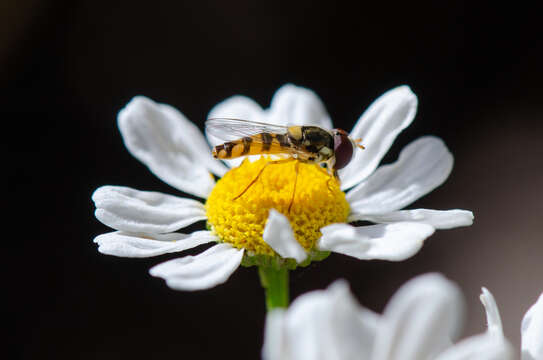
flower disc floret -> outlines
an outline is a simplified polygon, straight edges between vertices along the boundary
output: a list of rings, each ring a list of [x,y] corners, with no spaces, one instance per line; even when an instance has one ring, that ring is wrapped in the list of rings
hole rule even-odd
[[[290,222],[296,239],[307,252],[313,250],[316,242],[321,236],[320,228],[333,223],[346,222],[350,209],[344,193],[339,189],[339,182],[328,174],[326,170],[314,164],[305,164],[295,160],[283,163],[267,163],[273,160],[267,157],[263,157],[253,162],[246,160],[238,167],[231,170],[217,182],[206,203],[206,214],[213,231],[225,242],[237,248],[244,248],[248,255],[275,255],[273,249],[265,242],[262,237],[270,209],[274,209],[286,216]]]

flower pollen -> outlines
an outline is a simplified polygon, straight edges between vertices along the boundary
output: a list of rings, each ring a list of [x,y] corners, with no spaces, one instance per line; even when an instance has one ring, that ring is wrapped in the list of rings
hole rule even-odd
[[[275,252],[262,238],[270,208],[273,208],[287,217],[293,229],[295,238],[306,251],[311,251],[322,234],[319,229],[332,223],[346,222],[350,209],[344,193],[340,190],[338,182],[328,174],[326,170],[315,164],[307,164],[296,161],[273,163],[269,157],[262,157],[253,163],[246,159],[240,166],[229,171],[214,187],[206,202],[206,211],[209,224],[222,241],[228,243],[237,248],[245,248],[247,256],[264,255],[274,256]]]

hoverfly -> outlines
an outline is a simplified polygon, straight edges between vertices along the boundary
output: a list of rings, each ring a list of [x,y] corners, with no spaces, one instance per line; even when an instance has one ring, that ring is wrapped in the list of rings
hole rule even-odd
[[[231,159],[249,155],[269,154],[284,157],[284,159],[272,161],[266,164],[276,164],[296,160],[303,163],[325,164],[328,173],[338,179],[337,170],[343,168],[349,163],[356,148],[365,149],[360,143],[361,139],[352,140],[344,130],[338,129],[326,130],[316,126],[285,126],[228,118],[212,118],[207,120],[205,125],[207,133],[225,142],[214,147],[212,152],[214,157],[218,159]],[[256,181],[265,168],[265,165],[256,177],[243,192],[233,199],[236,199],[243,195]]]

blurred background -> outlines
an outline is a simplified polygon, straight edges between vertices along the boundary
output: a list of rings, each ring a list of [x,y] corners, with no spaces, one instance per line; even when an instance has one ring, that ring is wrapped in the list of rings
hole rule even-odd
[[[190,356],[209,358],[231,354],[241,359],[259,358],[265,310],[263,295],[255,268],[240,268],[228,282],[211,290],[193,293],[172,291],[160,280],[147,275],[150,267],[176,255],[147,259],[121,259],[99,254],[91,239],[110,230],[96,220],[90,196],[96,187],[109,184],[182,195],[155,177],[124,148],[116,123],[117,112],[135,95],[141,94],[176,107],[202,128],[208,111],[218,102],[234,94],[245,94],[267,108],[275,90],[286,82],[308,87],[321,97],[336,126],[350,129],[367,106],[385,90],[407,83],[419,97],[419,111],[413,124],[399,136],[384,162],[394,161],[402,147],[421,135],[432,134],[442,137],[455,157],[455,169],[445,184],[410,207],[471,209],[476,215],[473,227],[437,231],[426,243],[421,252],[405,262],[364,261],[333,254],[326,261],[292,273],[291,288],[292,298],[312,289],[323,288],[339,277],[347,278],[360,303],[379,312],[399,286],[416,275],[437,270],[456,282],[465,294],[468,309],[464,337],[484,331],[486,322],[479,296],[481,285],[490,289],[497,299],[507,337],[519,347],[521,318],[543,290],[543,240],[540,220],[543,212],[543,124],[543,43],[538,10],[524,5],[499,7],[492,2],[361,2],[357,5],[323,1],[229,1],[171,2],[3,0],[0,6],[0,100],[7,160],[9,222],[16,230],[6,238],[5,259],[10,314],[15,317],[8,339],[13,358],[100,359],[180,358]],[[201,222],[187,230],[202,229]]]

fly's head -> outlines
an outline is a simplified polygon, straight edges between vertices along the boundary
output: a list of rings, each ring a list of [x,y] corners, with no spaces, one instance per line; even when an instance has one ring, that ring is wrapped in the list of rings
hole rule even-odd
[[[363,149],[365,148],[359,143],[362,140],[358,139],[354,140],[349,137],[348,133],[341,129],[333,129],[331,132],[333,136],[334,142],[334,150],[335,160],[334,169],[337,170],[341,169],[348,165],[352,158],[354,151],[357,147]]]

